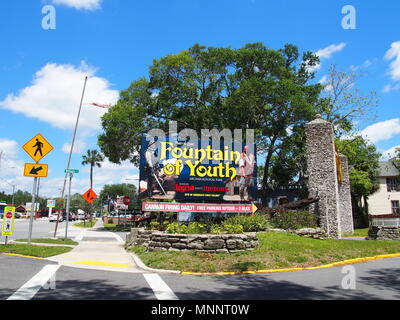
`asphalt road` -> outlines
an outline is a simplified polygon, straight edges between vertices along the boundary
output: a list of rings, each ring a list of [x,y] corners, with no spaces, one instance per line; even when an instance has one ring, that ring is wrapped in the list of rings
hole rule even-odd
[[[34,220],[33,224],[32,233],[32,238],[49,238],[53,237],[54,233],[55,223],[53,222],[50,223],[47,218],[41,218],[43,219]],[[29,230],[29,219],[15,219],[14,232],[13,236],[8,238],[13,240],[18,239],[27,239]],[[63,222],[58,224],[58,229],[65,228],[65,222]],[[4,237],[0,237],[0,242],[4,244]],[[70,227],[75,222],[69,222]]]
[[[155,300],[161,297],[155,293],[168,289],[167,294],[174,296],[180,300],[275,300],[299,299],[316,300],[343,300],[400,299],[400,258],[391,258],[354,265],[356,289],[342,289],[342,281],[345,276],[342,272],[343,267],[270,274],[260,274],[225,276],[196,276],[169,274],[151,275],[157,278],[153,283],[149,282],[146,273],[143,274],[90,270],[60,266],[56,272],[54,278],[55,287],[47,289],[41,288],[31,299],[36,300],[91,300],[95,299],[106,300]],[[55,264],[46,260],[37,260],[10,256],[0,255],[0,299],[6,299],[12,295],[22,286],[35,276],[46,266]]]

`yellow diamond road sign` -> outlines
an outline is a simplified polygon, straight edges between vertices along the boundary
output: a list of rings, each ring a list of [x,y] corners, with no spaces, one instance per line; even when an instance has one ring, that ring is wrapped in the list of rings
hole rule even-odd
[[[46,164],[25,164],[24,171],[24,176],[27,177],[47,177],[48,175],[48,165]]]
[[[35,162],[38,162],[50,152],[53,150],[53,147],[40,133],[33,138],[29,141],[22,147],[29,155]]]

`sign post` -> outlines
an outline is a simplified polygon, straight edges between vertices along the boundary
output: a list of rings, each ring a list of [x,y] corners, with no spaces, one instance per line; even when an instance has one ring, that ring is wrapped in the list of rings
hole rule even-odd
[[[30,140],[22,147],[27,153],[37,164],[25,164],[24,172],[24,176],[34,177],[33,189],[32,198],[32,204],[30,216],[30,220],[28,238],[28,244],[32,244],[31,243],[33,224],[33,216],[35,213],[35,208],[36,192],[38,188],[38,177],[47,177],[48,165],[40,164],[39,163],[40,160],[53,150],[53,146],[40,134],[38,134]]]
[[[71,183],[73,175],[73,173],[69,172],[69,189],[67,201],[66,212],[66,223],[65,236],[65,240],[67,240],[68,234],[68,226],[70,210],[70,206],[71,190]]]
[[[8,241],[8,237],[12,237],[14,229],[15,207],[5,207],[4,212],[3,222],[2,229],[2,236],[5,236],[5,245],[7,245]]]

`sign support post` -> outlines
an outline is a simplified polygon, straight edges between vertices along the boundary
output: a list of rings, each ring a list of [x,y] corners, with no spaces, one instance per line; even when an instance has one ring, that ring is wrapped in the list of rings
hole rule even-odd
[[[69,188],[67,201],[66,214],[66,225],[65,236],[65,240],[67,240],[68,234],[68,226],[70,210],[70,206],[71,190],[71,183],[73,175],[73,173],[71,172],[69,172]]]
[[[30,246],[32,237],[33,219],[33,215],[35,211],[36,191],[37,182],[38,178],[36,176],[34,179],[32,197],[32,202],[30,216],[29,232],[28,237],[28,243]]]

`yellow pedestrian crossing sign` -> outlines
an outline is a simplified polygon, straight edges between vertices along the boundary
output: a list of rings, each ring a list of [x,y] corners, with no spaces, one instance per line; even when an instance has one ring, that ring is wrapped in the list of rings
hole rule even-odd
[[[53,146],[40,134],[37,134],[36,136],[29,141],[22,147],[28,154],[36,163],[38,162],[50,152],[53,150]]]
[[[27,177],[41,177],[41,178],[49,176],[48,175],[48,165],[46,164],[25,164],[24,169],[24,176]]]

